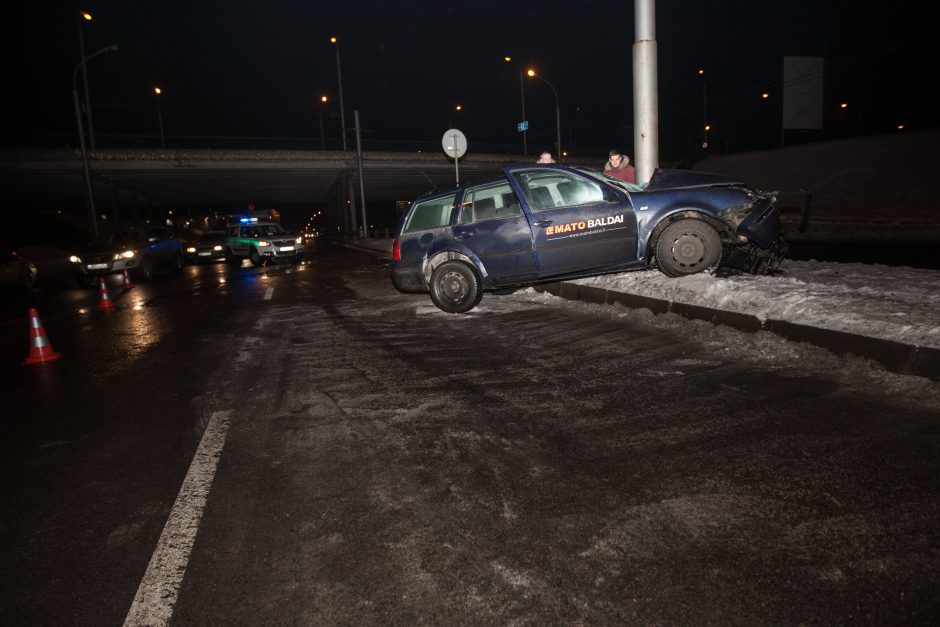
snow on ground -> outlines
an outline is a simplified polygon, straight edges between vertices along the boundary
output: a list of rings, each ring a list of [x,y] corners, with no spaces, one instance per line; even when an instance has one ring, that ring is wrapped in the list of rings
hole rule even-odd
[[[775,319],[933,348],[940,348],[940,271],[878,265],[787,260],[781,265],[782,274],[777,276],[742,275],[727,277],[701,274],[680,278],[668,278],[656,270],[623,273],[578,280],[573,282],[615,291],[755,315],[761,320]]]

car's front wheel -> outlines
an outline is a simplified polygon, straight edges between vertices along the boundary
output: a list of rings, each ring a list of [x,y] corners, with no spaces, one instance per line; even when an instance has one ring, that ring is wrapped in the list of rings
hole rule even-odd
[[[253,266],[257,267],[263,265],[263,259],[259,253],[256,248],[252,247],[249,253],[249,259]]]
[[[476,307],[482,297],[482,287],[481,282],[475,270],[465,263],[458,261],[447,261],[436,268],[432,274],[430,282],[430,296],[435,305],[442,310],[449,313],[464,313]]]
[[[721,260],[722,245],[717,231],[710,225],[702,220],[694,219],[681,219],[667,226],[658,238],[655,248],[656,265],[662,273],[670,277],[677,277],[694,274],[716,268]]]

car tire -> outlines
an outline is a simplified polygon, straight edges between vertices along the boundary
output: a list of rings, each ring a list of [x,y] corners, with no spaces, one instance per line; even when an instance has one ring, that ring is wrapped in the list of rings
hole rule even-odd
[[[258,267],[264,264],[264,260],[258,252],[256,248],[252,247],[249,252],[249,259],[253,266]]]
[[[151,280],[153,276],[153,264],[152,259],[148,256],[142,257],[140,262],[133,272],[135,280],[142,282]]]
[[[464,313],[471,310],[479,304],[483,294],[481,282],[476,271],[467,264],[459,261],[447,261],[436,268],[432,274],[429,285],[431,298],[435,305],[442,310],[449,313]]]
[[[662,231],[655,246],[656,265],[662,273],[670,277],[679,277],[698,273],[716,268],[720,263],[722,255],[722,244],[717,231],[705,221],[697,219],[681,219],[671,224]]]

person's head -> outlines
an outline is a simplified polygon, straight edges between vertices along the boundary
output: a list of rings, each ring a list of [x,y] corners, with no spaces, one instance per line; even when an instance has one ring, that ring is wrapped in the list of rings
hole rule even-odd
[[[555,163],[555,162],[550,151],[542,151],[538,160],[537,163]]]
[[[612,166],[617,168],[626,167],[629,163],[629,157],[621,154],[620,150],[614,149],[609,150],[609,161]]]

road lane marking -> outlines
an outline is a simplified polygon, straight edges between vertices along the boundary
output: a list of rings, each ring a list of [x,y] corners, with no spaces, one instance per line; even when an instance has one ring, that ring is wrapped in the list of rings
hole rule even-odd
[[[266,291],[263,300],[271,300],[274,292],[274,288],[273,287],[269,287]]]
[[[229,426],[231,410],[213,412],[180,490],[125,620],[124,626],[165,625],[169,624],[213,480]]]

